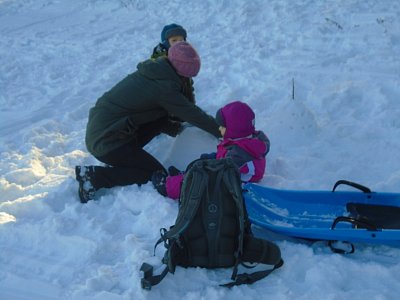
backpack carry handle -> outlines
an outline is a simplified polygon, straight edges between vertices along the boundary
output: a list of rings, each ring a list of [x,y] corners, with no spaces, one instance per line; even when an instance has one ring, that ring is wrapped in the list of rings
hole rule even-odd
[[[344,184],[351,186],[360,190],[365,193],[372,193],[372,192],[369,188],[357,183],[346,180],[340,180],[336,182],[332,190],[333,193],[339,185]]]

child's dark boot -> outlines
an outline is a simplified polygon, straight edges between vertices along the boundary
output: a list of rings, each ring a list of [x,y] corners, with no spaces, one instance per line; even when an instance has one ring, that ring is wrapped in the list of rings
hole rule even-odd
[[[167,196],[166,185],[166,179],[168,175],[167,175],[165,171],[161,170],[157,170],[159,171],[155,171],[152,175],[151,180],[155,189],[162,195],[165,196]]]

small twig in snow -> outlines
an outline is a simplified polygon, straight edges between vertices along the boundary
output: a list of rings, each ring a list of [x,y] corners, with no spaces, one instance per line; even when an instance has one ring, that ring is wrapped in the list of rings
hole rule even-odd
[[[335,25],[341,30],[343,30],[343,27],[337,22],[328,18],[325,18],[326,21],[331,23]]]

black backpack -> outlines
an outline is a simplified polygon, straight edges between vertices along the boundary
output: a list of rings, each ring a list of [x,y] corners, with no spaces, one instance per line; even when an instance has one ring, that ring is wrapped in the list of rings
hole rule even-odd
[[[279,247],[273,243],[253,236],[242,196],[241,182],[239,171],[231,159],[207,159],[194,161],[186,172],[182,186],[178,214],[175,224],[168,230],[161,228],[161,237],[154,247],[163,242],[167,250],[162,261],[166,266],[160,275],[153,275],[153,267],[145,262],[140,268],[144,275],[141,281],[142,288],[150,290],[152,286],[157,284],[165,277],[168,272],[174,273],[176,266],[214,268],[233,267],[232,282],[221,285],[228,287],[243,284],[249,284],[265,277],[283,264]],[[253,268],[255,263],[259,263],[257,267],[263,266],[263,270],[246,273],[238,274],[238,266],[241,265],[247,268]]]

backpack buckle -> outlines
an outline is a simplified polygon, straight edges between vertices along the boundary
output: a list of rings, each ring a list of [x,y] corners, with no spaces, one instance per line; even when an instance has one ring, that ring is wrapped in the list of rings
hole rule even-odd
[[[141,281],[141,287],[146,290],[151,290],[152,285],[151,285],[150,281],[149,281],[144,278],[142,278]]]
[[[141,280],[141,286],[142,288],[147,290],[151,290],[152,285],[150,281],[150,280],[153,276],[153,266],[147,263],[143,263],[140,269],[143,273],[143,277]]]

